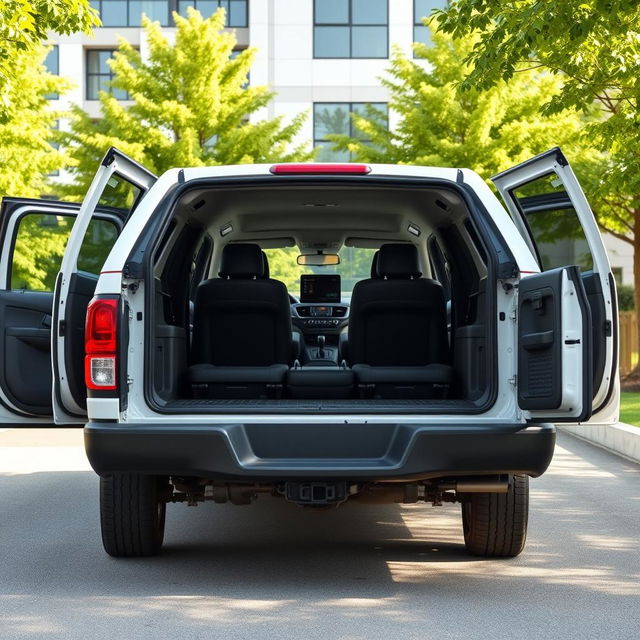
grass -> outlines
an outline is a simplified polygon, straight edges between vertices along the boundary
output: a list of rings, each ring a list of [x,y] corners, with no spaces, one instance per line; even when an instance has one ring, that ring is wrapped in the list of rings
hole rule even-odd
[[[620,421],[629,424],[640,427],[640,393],[636,392],[621,392]]]

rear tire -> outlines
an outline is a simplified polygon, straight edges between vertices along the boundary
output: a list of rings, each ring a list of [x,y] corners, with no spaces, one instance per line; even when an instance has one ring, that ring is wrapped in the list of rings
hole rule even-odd
[[[513,475],[510,479],[508,493],[478,493],[468,494],[468,499],[462,503],[462,511],[464,535],[466,549],[472,554],[487,557],[515,557],[521,553],[525,545],[528,521],[529,491],[529,478],[525,475]]]
[[[162,546],[164,535],[166,504],[161,498],[163,488],[167,483],[167,478],[160,476],[149,476],[137,474],[116,473],[100,478],[100,505],[102,540],[105,551],[110,555],[116,557],[136,557],[156,555]]]

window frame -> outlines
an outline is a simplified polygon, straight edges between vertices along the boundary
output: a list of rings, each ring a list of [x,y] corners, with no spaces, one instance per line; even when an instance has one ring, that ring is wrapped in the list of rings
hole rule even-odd
[[[389,0],[385,0],[386,4],[386,21],[384,24],[380,23],[353,23],[353,0],[345,0],[348,4],[348,21],[344,23],[317,22],[317,4],[319,0],[314,0],[313,7],[313,36],[312,40],[313,54],[313,59],[323,60],[342,59],[380,60],[389,58]],[[385,47],[386,52],[384,56],[353,56],[353,31],[354,27],[384,27],[386,36]],[[327,56],[318,56],[316,53],[316,38],[317,28],[329,27],[332,28],[340,27],[348,29],[349,37],[349,55],[345,56],[339,56],[335,55]]]
[[[99,28],[120,28],[127,27],[140,28],[141,24],[138,22],[137,24],[130,21],[130,8],[132,2],[138,2],[141,0],[118,0],[121,2],[126,3],[126,10],[124,20],[118,24],[101,25]],[[167,14],[166,21],[161,21],[161,27],[173,26],[172,12],[172,8],[175,3],[175,0],[156,0],[158,4],[161,2],[166,2],[167,6]],[[102,21],[102,9],[104,3],[109,4],[108,0],[91,0],[90,4],[97,11],[101,21]],[[149,0],[153,2],[154,0]]]
[[[331,143],[326,139],[316,138],[316,106],[331,105],[348,105],[349,125],[349,133],[350,137],[354,137],[353,130],[354,125],[352,116],[355,112],[353,109],[354,105],[361,105],[365,106],[370,105],[375,107],[375,105],[384,105],[386,111],[387,129],[389,126],[389,102],[313,102],[313,120],[312,124],[313,128],[312,146],[314,150],[321,144]],[[352,152],[349,152],[349,161],[353,161]],[[370,140],[362,138],[362,142],[371,142]],[[327,160],[327,162],[334,161],[341,161],[339,160]]]
[[[84,57],[85,71],[84,75],[85,87],[85,100],[90,101],[99,101],[99,92],[104,89],[98,88],[98,93],[95,97],[91,97],[90,92],[91,86],[90,77],[99,77],[97,78],[108,76],[111,83],[115,75],[109,66],[109,73],[94,73],[89,70],[89,56],[93,53],[102,53],[107,52],[111,53],[110,58],[113,58],[113,55],[119,51],[119,49],[96,47],[97,48],[89,47],[84,49]],[[131,99],[129,93],[125,91],[125,97],[122,98],[116,97],[117,100],[125,101]],[[113,91],[111,87],[109,87],[108,93],[113,96]],[[98,68],[100,66],[98,60]]]
[[[77,215],[77,211],[72,210],[28,208],[19,214],[15,219],[11,233],[11,243],[9,251],[6,272],[6,281],[4,284],[4,291],[25,291],[34,293],[51,294],[55,292],[55,277],[54,282],[53,289],[39,289],[15,288],[12,286],[14,259],[17,242],[20,231],[20,226],[25,218],[35,215],[42,216],[64,217],[69,218],[71,222],[67,239],[70,234]],[[97,222],[112,224],[116,230],[116,242],[122,231],[122,219],[114,214],[102,213],[94,219]],[[84,270],[83,273],[93,276],[97,279],[100,274],[93,274]],[[59,272],[64,254],[60,258],[60,264],[56,273],[56,279]],[[113,246],[109,249],[109,253]]]
[[[250,20],[250,4],[249,0],[235,0],[244,3],[245,7],[246,24],[232,24],[230,21],[231,12],[224,7],[226,11],[226,15],[225,28],[248,28]],[[171,7],[170,14],[171,12],[171,23],[174,24],[172,14],[173,10],[184,18],[186,14],[182,14],[179,9],[180,2],[186,0],[169,0]],[[217,2],[217,8],[222,7],[221,3],[229,3],[233,0],[191,0],[190,5],[197,9],[198,2],[207,1]]]
[[[126,4],[126,8],[125,15],[121,23],[117,24],[101,25],[99,28],[107,29],[129,27],[130,28],[141,28],[140,22],[132,21],[130,10],[132,2],[137,2],[141,0],[119,0]],[[175,27],[175,22],[173,18],[173,12],[183,15],[179,10],[179,0],[157,0],[158,4],[165,1],[167,5],[167,15],[165,19],[160,21],[162,27]],[[227,23],[224,28],[248,28],[250,19],[250,4],[249,0],[236,0],[245,4],[246,24],[235,24]],[[90,4],[98,13],[101,19],[103,4],[108,2],[108,0],[92,0]],[[210,0],[218,3],[218,8],[221,6],[219,2],[227,2],[231,0]],[[196,8],[198,0],[194,0],[193,6]],[[230,16],[230,11],[227,11],[227,20]]]

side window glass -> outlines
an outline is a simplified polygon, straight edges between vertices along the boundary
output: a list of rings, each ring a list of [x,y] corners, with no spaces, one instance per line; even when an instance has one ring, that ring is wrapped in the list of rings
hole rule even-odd
[[[518,205],[528,225],[531,236],[536,246],[541,267],[543,271],[570,265],[578,265],[583,272],[593,270],[593,259],[578,216],[559,178],[554,172],[513,189],[511,194]]]
[[[35,291],[53,291],[56,279],[70,232],[74,222],[74,218],[70,216],[30,213],[22,217],[19,221],[12,258],[10,284],[10,288]]]
[[[451,288],[449,267],[446,259],[435,236],[430,236],[427,246],[429,256],[434,274],[443,287],[446,299],[451,300]]]
[[[14,290],[23,290],[52,292],[54,288],[70,232],[75,220],[74,216],[37,213],[28,213],[19,220],[11,262],[10,288]],[[114,223],[104,220],[94,220],[90,222],[78,260],[78,269],[93,274],[98,274],[118,235],[118,229]]]
[[[99,206],[114,207],[125,211],[129,214],[133,211],[139,200],[141,193],[141,189],[117,174],[115,172],[109,179],[103,191],[98,203]]]
[[[119,231],[115,224],[106,220],[93,219],[89,224],[78,256],[77,265],[78,271],[82,271],[91,274],[98,275],[119,234]]]

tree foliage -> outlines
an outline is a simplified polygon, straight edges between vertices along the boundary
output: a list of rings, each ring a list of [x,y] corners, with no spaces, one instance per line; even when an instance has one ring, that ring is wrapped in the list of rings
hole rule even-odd
[[[640,147],[640,5],[636,0],[587,0],[491,2],[484,0],[457,0],[438,16],[437,26],[456,37],[467,37],[470,32],[479,33],[479,42],[466,56],[470,71],[461,83],[461,89],[486,88],[518,75],[523,66],[540,68],[560,81],[560,90],[545,103],[546,113],[556,113],[568,107],[582,112],[598,105],[604,117],[591,122],[585,131],[585,138],[603,154],[605,166],[587,168],[581,178],[587,177],[589,187],[587,192],[599,222],[603,228],[634,247],[634,269],[636,308],[640,308]],[[637,331],[640,336],[640,317]]]
[[[15,63],[22,53],[38,49],[41,43],[47,39],[49,30],[63,35],[83,30],[87,34],[93,27],[99,24],[97,13],[90,8],[88,0],[0,0],[0,121],[7,118],[14,106],[12,93],[22,82],[21,70]]]
[[[106,91],[99,94],[102,117],[97,123],[79,108],[74,108],[71,133],[66,142],[74,163],[75,182],[69,195],[83,196],[100,160],[110,145],[117,147],[156,173],[161,173],[171,167],[300,160],[309,158],[310,154],[301,146],[291,148],[291,142],[302,126],[305,115],[300,115],[287,124],[280,118],[249,123],[248,117],[269,103],[274,94],[265,86],[247,86],[248,73],[257,50],[249,48],[232,58],[236,41],[234,33],[224,30],[224,11],[220,10],[205,20],[197,10],[189,9],[187,18],[174,14],[177,29],[174,43],[170,42],[159,24],[145,19],[143,23],[148,45],[148,57],[144,59],[132,45],[123,40],[110,65],[114,74],[113,87],[128,92],[132,105],[122,104]]]
[[[51,145],[56,134],[53,129],[60,114],[52,110],[46,96],[52,93],[61,93],[67,89],[67,82],[47,72],[43,64],[47,51],[41,44],[15,55],[12,64],[14,72],[20,77],[20,81],[9,85],[7,94],[13,107],[0,124],[0,195],[37,197],[46,191],[46,176],[62,167],[64,160],[63,154]]]
[[[640,60],[640,4],[635,0],[566,0],[562,2],[540,2],[536,0],[522,0],[507,3],[478,0],[457,0],[438,18],[439,27],[457,37],[468,35],[472,31],[480,34],[477,46],[467,54],[467,60],[474,63],[461,88],[479,87],[486,89],[502,79],[512,78],[526,65],[545,69],[560,80],[562,89],[545,104],[548,113],[572,107],[578,110],[590,109],[594,102],[598,103],[607,117],[592,125],[589,132],[591,139],[612,154],[613,161],[608,178],[609,184],[620,185],[627,194],[640,193],[640,157],[636,151],[640,136],[640,114],[637,107],[640,94],[640,77],[637,71]]]
[[[573,150],[573,157],[584,155],[576,143],[585,118],[568,109],[542,117],[540,113],[541,107],[556,95],[560,84],[553,76],[532,71],[514,76],[507,82],[501,80],[485,90],[472,88],[462,93],[457,87],[472,70],[462,62],[480,41],[476,35],[455,39],[445,33],[433,32],[432,46],[414,45],[417,54],[427,61],[428,65],[408,57],[399,49],[394,49],[387,75],[380,82],[389,89],[389,107],[399,116],[395,130],[390,131],[373,108],[364,116],[353,116],[355,125],[363,134],[357,136],[329,135],[338,149],[351,151],[360,161],[399,163],[439,166],[469,167],[486,177],[558,144]]]

